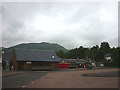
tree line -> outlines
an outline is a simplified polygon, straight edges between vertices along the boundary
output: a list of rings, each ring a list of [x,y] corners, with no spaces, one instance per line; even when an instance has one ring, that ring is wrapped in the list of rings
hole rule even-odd
[[[120,55],[119,57],[120,53],[120,47],[113,47],[111,48],[108,42],[102,42],[100,46],[100,47],[97,45],[94,46],[90,48],[86,48],[82,46],[81,46],[78,48],[72,49],[67,52],[65,52],[62,50],[57,51],[56,53],[59,57],[65,59],[63,58],[70,59],[75,59],[79,58],[80,59],[84,59],[88,58],[93,60],[97,63],[101,62],[105,62],[103,63],[107,66],[118,66],[118,65],[120,61]],[[107,62],[109,61],[105,60],[105,54],[110,54],[111,58],[112,58],[112,62]]]

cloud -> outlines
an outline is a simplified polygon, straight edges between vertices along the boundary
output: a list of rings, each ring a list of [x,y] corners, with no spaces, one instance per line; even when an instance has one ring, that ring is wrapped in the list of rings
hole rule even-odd
[[[41,42],[45,41],[58,43],[69,49],[78,47],[82,45],[86,47],[90,47],[94,45],[99,44],[103,41],[107,41],[113,46],[117,46],[117,32],[118,34],[117,25],[117,3],[97,3],[93,2],[89,3],[90,2],[82,3],[34,3],[30,3],[26,2],[28,3],[3,3],[3,31],[3,46],[8,47],[21,43],[36,42]]]

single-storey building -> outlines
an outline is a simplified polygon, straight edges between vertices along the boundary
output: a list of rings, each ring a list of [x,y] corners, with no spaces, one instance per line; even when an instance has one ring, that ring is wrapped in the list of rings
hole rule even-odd
[[[88,64],[89,61],[88,61],[84,59],[78,59],[76,60],[77,66],[78,68],[82,68],[80,67],[84,68],[84,65]]]
[[[13,69],[18,70],[56,70],[58,68],[58,64],[59,60],[55,52],[54,51],[40,50],[31,50],[16,48],[14,52],[12,61]]]
[[[107,61],[112,62],[111,54],[109,53],[108,53],[104,55],[104,57]]]
[[[64,59],[66,63],[67,61],[69,65],[69,68],[76,68],[77,66],[76,59]]]
[[[83,67],[89,64],[91,64],[90,61],[83,59],[61,59],[61,62],[64,62],[64,64],[69,64],[69,68],[85,68]]]

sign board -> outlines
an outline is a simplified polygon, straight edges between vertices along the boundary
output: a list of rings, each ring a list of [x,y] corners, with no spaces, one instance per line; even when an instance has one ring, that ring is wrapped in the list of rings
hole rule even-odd
[[[26,62],[27,64],[31,64],[33,62]]]
[[[58,65],[58,69],[69,69],[69,64],[63,64],[59,63]]]

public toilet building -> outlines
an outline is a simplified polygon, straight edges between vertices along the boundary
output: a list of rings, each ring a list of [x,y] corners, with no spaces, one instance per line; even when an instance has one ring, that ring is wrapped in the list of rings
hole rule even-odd
[[[19,48],[15,49],[13,56],[12,63],[14,71],[15,70],[56,70],[58,68],[58,64],[59,60],[55,52],[54,51],[40,50],[32,50],[22,49],[20,48],[18,49]]]

